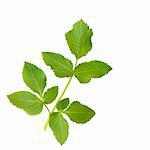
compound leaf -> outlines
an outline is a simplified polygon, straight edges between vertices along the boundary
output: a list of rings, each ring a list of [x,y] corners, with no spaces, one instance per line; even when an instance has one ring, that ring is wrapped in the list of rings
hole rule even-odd
[[[41,96],[46,85],[46,76],[42,70],[34,65],[30,63],[26,62],[25,63],[23,69],[22,75],[23,73],[23,79],[27,86],[33,90],[33,91],[37,93]]]
[[[68,108],[68,109],[63,112],[74,122],[79,123],[85,123],[89,121],[95,114],[95,113],[92,109],[87,106],[84,105],[77,101],[74,101]]]
[[[69,127],[67,121],[63,118],[62,114],[58,112],[55,112],[51,114],[50,117],[49,121],[49,125],[53,132],[57,140],[61,145],[64,144],[67,139],[68,135],[68,129]]]
[[[58,86],[54,86],[54,87],[48,89],[44,94],[44,102],[47,104],[49,104],[53,102],[56,98],[58,94]]]
[[[71,51],[76,57],[78,59],[84,56],[91,50],[92,46],[91,38],[93,34],[92,29],[89,29],[88,25],[81,19],[82,20],[80,20],[73,25],[73,29],[71,31],[67,32],[65,36],[66,36],[66,39],[69,47]]]
[[[73,67],[72,62],[68,59],[66,58],[62,55],[56,53],[48,52],[42,52],[43,59],[46,65],[51,67],[51,68],[54,72],[57,77],[68,77],[72,76],[73,72]]]
[[[30,115],[35,115],[39,114],[42,110],[43,106],[43,104],[39,98],[33,94],[29,92],[25,91],[19,91],[14,93],[13,93],[7,96],[11,103],[17,107],[24,110],[24,111]]]
[[[56,108],[57,106],[57,109],[62,111],[62,110],[66,109],[69,104],[69,98],[66,98],[62,100],[57,104]]]
[[[81,83],[85,83],[89,82],[92,78],[99,78],[103,76],[109,72],[112,68],[107,64],[103,62],[99,61],[92,61],[90,62],[86,62],[78,65],[75,70],[75,76],[80,82]]]

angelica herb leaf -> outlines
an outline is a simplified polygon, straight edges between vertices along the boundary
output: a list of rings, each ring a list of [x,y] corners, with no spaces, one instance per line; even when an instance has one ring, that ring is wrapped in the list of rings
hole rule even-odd
[[[107,64],[101,61],[92,61],[88,62],[82,63],[77,66],[75,70],[75,76],[80,82],[81,83],[87,83],[93,78],[99,78],[107,74],[112,68]]]
[[[63,55],[55,53],[49,52],[42,52],[43,59],[46,65],[51,67],[51,68],[54,72],[57,77],[61,77],[61,78],[65,77],[69,77],[72,76],[73,72],[73,66],[71,61],[63,56]]]
[[[10,102],[17,107],[23,110],[30,115],[36,115],[42,112],[44,106],[48,112],[48,117],[44,126],[45,131],[49,125],[56,139],[61,145],[65,143],[68,137],[69,131],[69,126],[66,120],[62,115],[67,115],[70,119],[72,121],[76,123],[83,124],[89,121],[95,115],[95,111],[89,107],[83,104],[78,101],[75,101],[70,104],[69,98],[63,98],[74,76],[81,83],[86,83],[90,82],[94,78],[99,78],[107,74],[113,68],[104,62],[96,60],[85,62],[79,64],[79,59],[87,55],[91,51],[92,47],[92,40],[93,32],[91,28],[81,19],[74,24],[72,29],[65,34],[65,37],[69,48],[72,54],[76,57],[75,64],[73,65],[71,60],[67,58],[60,54],[52,52],[42,52],[42,56],[44,61],[47,66],[51,68],[55,75],[60,78],[69,77],[68,81],[65,86],[56,102],[53,106],[49,108],[48,105],[55,101],[57,97],[58,93],[58,86],[54,86],[49,88],[45,91],[46,83],[46,75],[41,69],[34,65],[28,62],[25,62],[22,73],[24,82],[35,94],[33,94],[27,91],[19,91],[11,94],[7,96]],[[76,94],[81,91],[76,88]],[[62,83],[58,79],[58,82]],[[53,82],[53,79],[50,80]],[[76,85],[73,86],[76,87]]]
[[[95,113],[92,109],[85,105],[84,105],[77,101],[72,102],[71,104],[64,112],[73,122],[80,123],[85,123],[89,121],[95,114]]]
[[[68,32],[65,34],[68,45],[72,53],[73,54],[75,55],[77,59],[78,59],[84,56],[91,50],[92,46],[91,38],[93,34],[92,29],[89,29],[88,25],[81,19],[82,20],[80,20],[73,25],[73,29]]]
[[[57,140],[61,145],[64,144],[67,139],[68,135],[68,130],[69,126],[66,120],[65,120],[60,112],[55,112],[51,114],[50,117],[49,121],[49,125],[54,134],[54,136],[55,136]]]
[[[37,93],[41,96],[42,96],[43,91],[46,85],[46,76],[45,74],[41,69],[34,65],[28,62],[25,62],[23,69],[22,76],[23,74],[23,79],[27,86],[32,90]]]
[[[25,91],[19,91],[14,93],[13,93],[7,96],[11,103],[17,107],[24,110],[24,111],[30,115],[36,115],[40,113],[41,113],[43,106],[43,104],[41,100],[35,95],[29,92]]]
[[[69,104],[69,98],[66,98],[62,100],[56,105],[58,106],[56,106],[58,110],[62,111],[62,110],[66,109]]]
[[[58,86],[54,86],[54,87],[48,89],[44,94],[44,95],[43,99],[46,104],[49,104],[53,102],[56,98],[58,94]]]

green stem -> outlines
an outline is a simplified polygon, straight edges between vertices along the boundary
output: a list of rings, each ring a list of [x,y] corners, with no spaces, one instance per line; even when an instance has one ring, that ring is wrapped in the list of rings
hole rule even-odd
[[[50,117],[50,113],[51,113],[49,109],[45,103],[44,104],[43,96],[40,96],[41,99],[40,100],[43,104],[47,110],[49,114]],[[44,126],[44,127],[45,132],[48,125],[49,121],[49,116]]]
[[[45,103],[43,103],[43,104],[48,111],[50,116],[50,112],[51,113],[49,109]]]
[[[39,101],[44,105],[50,115],[50,110],[49,109],[45,103],[43,99],[43,96],[38,95],[41,97],[39,97]]]
[[[68,81],[62,93],[56,103],[51,112],[52,114],[56,108],[57,104],[62,100],[62,98],[64,95],[71,81],[73,76],[71,76]]]
[[[50,115],[52,113],[54,112],[58,103],[61,101],[73,77],[75,69],[77,65],[77,62],[78,60],[76,59],[75,65],[73,70],[73,73],[72,76],[69,79],[62,93],[58,99],[51,112],[49,111],[50,114],[49,114],[48,118],[44,126],[44,129],[46,131],[48,125],[49,119],[50,118]],[[46,108],[48,107],[45,105]],[[49,109],[48,110],[49,110]]]
[[[49,115],[44,126],[44,130],[45,132],[49,123],[50,113]]]

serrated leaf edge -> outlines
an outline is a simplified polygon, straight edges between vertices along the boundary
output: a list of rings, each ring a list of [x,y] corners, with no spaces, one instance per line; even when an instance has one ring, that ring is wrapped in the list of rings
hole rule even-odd
[[[102,61],[96,60],[91,60],[93,61],[88,61],[81,63],[75,68],[74,75],[78,81],[82,84],[84,84],[88,83],[93,79],[101,78],[102,77],[108,74],[112,69],[112,67],[106,63]],[[91,62],[101,62],[109,66],[110,68],[110,69],[105,75],[97,77],[90,77],[90,80],[86,82],[83,82],[79,80],[76,76],[75,72],[77,67],[78,67],[83,64],[90,63]]]
[[[69,48],[70,49],[72,54],[77,58],[75,59],[80,59],[80,58],[85,56],[91,51],[93,46],[92,41],[93,32],[92,28],[90,28],[88,24],[82,19],[80,19],[80,20],[73,24],[73,26],[71,30],[65,33],[65,37]],[[79,53],[78,51],[78,56],[76,56],[73,52],[73,50],[69,47],[69,43],[67,39],[67,34],[72,32],[72,30],[73,30],[75,25],[79,23],[81,20],[87,27],[89,31],[90,29],[91,33],[91,40],[90,38],[91,49],[87,51],[88,52],[80,57],[79,58]]]
[[[14,106],[20,109],[20,110],[23,110],[27,114],[31,116],[36,116],[36,115],[39,115],[42,112],[43,109],[43,105],[42,105],[42,108],[40,112],[35,114],[31,114],[27,112],[27,111],[15,104],[9,98],[10,95],[13,94],[12,92],[11,94],[7,95],[7,97],[9,99],[9,101]],[[28,92],[28,91],[20,91],[20,92]],[[39,99],[37,96],[32,93],[35,96]],[[40,101],[43,104],[42,102]],[[15,93],[15,92],[14,93]]]
[[[61,100],[56,106],[57,110],[61,112],[62,112],[68,108],[70,103],[70,102],[69,98],[65,98]],[[57,107],[60,102],[66,99],[67,99],[69,100],[69,102],[66,108],[62,109],[58,109],[58,107]]]
[[[23,80],[26,86],[34,92],[40,94],[40,97],[42,95],[47,83],[47,79],[46,75],[43,70],[32,63],[25,61],[23,66],[22,75]],[[24,75],[23,74],[24,68],[26,64],[29,64],[40,70],[45,76],[45,85],[43,86],[45,86],[42,92],[39,87],[39,86],[36,82],[34,78],[33,79],[36,84],[36,86],[38,89],[38,91],[34,90],[28,86],[24,79]],[[29,69],[28,69],[31,74],[32,74],[32,72],[31,73]],[[33,76],[34,75],[32,75],[32,76]],[[38,93],[39,92],[41,93]]]
[[[72,71],[65,67],[71,74],[70,76],[69,75],[67,76],[60,76],[56,74],[54,70],[55,70],[52,66],[48,65],[45,63],[48,67],[49,66],[56,76],[60,78],[68,77],[71,77],[71,76],[73,73],[73,65],[70,59],[67,58],[62,55],[63,54],[58,53],[45,51],[46,52],[42,52],[42,56],[44,63],[45,61],[43,57],[43,54],[46,53],[56,54],[60,55],[71,63],[72,67]]]
[[[69,134],[69,125],[67,121],[64,117],[61,112],[53,112],[56,113],[60,113],[67,124],[67,128],[68,126],[66,141],[65,139],[64,143],[60,143],[56,137],[54,132],[53,131],[50,126],[50,122],[49,125],[49,126],[55,138],[60,145],[62,145],[67,141]]]
[[[90,117],[87,121],[82,123],[83,122],[77,122],[73,120],[68,116],[66,112],[68,111],[66,110],[61,113],[63,113],[73,122],[77,124],[86,124],[88,122],[95,116],[96,112],[94,110],[83,104],[78,101],[73,101],[70,105],[74,102],[77,102],[84,106],[88,107],[88,108],[94,112],[93,116]],[[68,106],[68,108],[69,108],[69,107]]]
[[[44,93],[43,97],[43,101],[45,104],[49,104],[53,103],[56,99],[58,95],[58,88],[60,87],[56,86],[52,86],[52,87],[47,89]],[[57,89],[57,94],[55,99],[50,103],[46,103],[45,98],[44,100],[45,95],[48,91],[49,89],[53,88],[56,87]]]

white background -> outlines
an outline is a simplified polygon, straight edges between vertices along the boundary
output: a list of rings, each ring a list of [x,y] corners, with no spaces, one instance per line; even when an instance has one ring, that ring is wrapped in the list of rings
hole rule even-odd
[[[150,148],[150,54],[150,4],[145,0],[84,0],[6,0],[0,0],[0,149],[3,150],[25,150],[30,149],[43,150],[92,150],[149,150]],[[71,101],[78,100],[94,109],[96,113],[95,117],[89,122],[83,125],[78,125],[70,122],[70,130],[69,137],[66,143],[62,147],[57,143],[50,130],[44,133],[43,126],[48,115],[45,108],[41,115],[35,117],[28,116],[27,114],[11,105],[7,99],[6,95],[18,90],[29,90],[23,82],[21,73],[24,61],[32,62],[43,69],[48,77],[48,87],[59,84],[59,91],[62,91],[67,79],[56,78],[53,73],[44,63],[41,56],[41,51],[54,51],[63,54],[74,62],[74,57],[68,48],[63,34],[72,28],[72,24],[81,18],[85,20],[93,30],[94,34],[93,39],[93,50],[84,58],[81,61],[97,59],[104,61],[111,65],[114,69],[107,75],[100,79],[94,79],[88,84],[82,85],[74,78],[65,96],[70,97]]]

